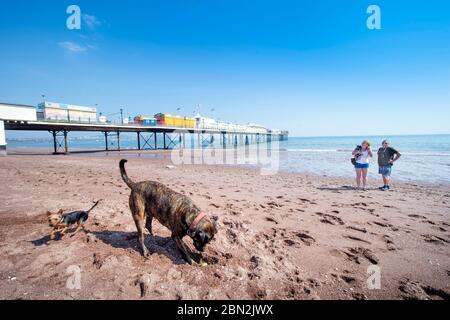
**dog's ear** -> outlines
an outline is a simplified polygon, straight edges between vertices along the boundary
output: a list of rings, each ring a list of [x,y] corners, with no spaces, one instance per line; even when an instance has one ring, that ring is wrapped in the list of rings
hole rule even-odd
[[[56,214],[62,214],[64,211],[64,209],[59,209],[58,213]]]
[[[47,211],[46,214],[48,216],[52,215],[53,214],[49,211]]]

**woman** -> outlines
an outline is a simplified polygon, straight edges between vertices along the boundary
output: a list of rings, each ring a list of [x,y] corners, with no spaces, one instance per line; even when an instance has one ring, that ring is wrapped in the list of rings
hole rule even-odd
[[[373,158],[373,154],[370,145],[370,141],[364,140],[361,145],[356,148],[352,153],[356,160],[355,168],[356,170],[356,178],[357,188],[360,189],[361,185],[361,181],[362,179],[363,190],[366,190],[367,178],[370,158]]]

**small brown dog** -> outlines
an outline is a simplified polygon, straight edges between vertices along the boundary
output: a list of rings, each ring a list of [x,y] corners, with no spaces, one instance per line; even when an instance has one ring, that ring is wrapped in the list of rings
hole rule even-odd
[[[53,228],[50,235],[50,239],[53,240],[55,239],[57,233],[59,233],[61,238],[64,237],[68,229],[72,225],[77,224],[77,226],[72,236],[73,236],[83,227],[83,223],[87,221],[89,217],[89,213],[97,206],[100,200],[94,204],[92,208],[87,211],[75,211],[67,214],[63,214],[64,210],[60,209],[57,213],[53,213],[47,210],[47,215],[49,223],[49,226]]]
[[[189,253],[188,247],[181,239],[186,235],[192,238],[195,247],[199,252],[203,251],[205,245],[212,240],[216,232],[216,224],[204,213],[187,197],[170,189],[161,183],[150,181],[135,183],[128,178],[124,165],[128,160],[120,160],[120,166],[121,176],[126,184],[130,187],[131,191],[129,202],[130,209],[137,228],[138,235],[142,253],[145,257],[149,257],[150,253],[144,243],[144,228],[146,228],[152,236],[152,220],[155,218],[172,232],[172,237],[183,256],[186,261],[191,264],[196,263]]]

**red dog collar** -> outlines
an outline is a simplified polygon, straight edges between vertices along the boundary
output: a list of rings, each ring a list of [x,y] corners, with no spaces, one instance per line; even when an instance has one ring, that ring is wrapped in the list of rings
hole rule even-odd
[[[206,217],[206,213],[202,212],[194,219],[194,221],[190,224],[189,229],[191,232],[195,231],[195,230],[197,226],[200,222],[202,219]]]

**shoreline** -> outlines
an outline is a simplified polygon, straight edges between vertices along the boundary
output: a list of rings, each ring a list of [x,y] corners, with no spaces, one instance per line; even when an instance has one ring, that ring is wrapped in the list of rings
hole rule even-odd
[[[124,149],[120,151],[116,150],[109,151],[101,150],[91,150],[81,149],[70,152],[67,154],[60,154],[54,155],[52,148],[26,148],[12,148],[8,150],[9,155],[28,156],[32,155],[47,156],[82,156],[99,158],[100,157],[110,157],[119,158],[122,156],[133,156],[132,159],[140,158],[142,154],[144,159],[152,159],[159,158],[160,155],[169,160],[172,150],[144,150]],[[336,179],[344,181],[348,184],[352,185],[355,183],[355,179],[354,175],[350,174],[348,176],[340,175],[326,175],[305,171],[296,171],[280,168],[276,174],[280,173],[304,176],[314,178]],[[418,185],[431,186],[450,187],[450,181],[445,182],[443,181],[432,182],[424,180],[407,180],[393,174],[393,185]],[[199,165],[211,166],[240,167],[257,170],[260,170],[261,165],[251,164],[217,164],[209,165],[204,163]],[[369,179],[369,185],[382,183],[381,176],[379,176],[379,179]],[[378,174],[378,169],[377,164],[371,162],[371,170],[375,170]],[[191,149],[194,151],[198,151],[202,149]],[[197,165],[199,164],[183,164],[186,165]],[[351,172],[354,173],[353,169]]]

